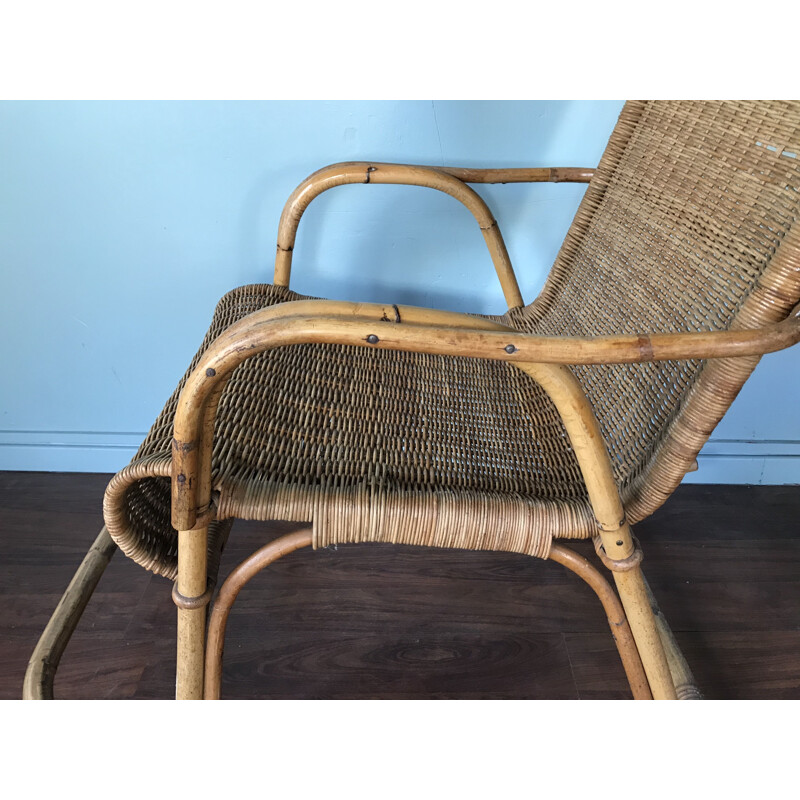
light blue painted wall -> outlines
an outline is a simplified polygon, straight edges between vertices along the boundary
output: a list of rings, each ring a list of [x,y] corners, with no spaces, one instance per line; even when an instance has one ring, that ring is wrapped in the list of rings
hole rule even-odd
[[[1,296],[0,469],[115,471],[128,461],[199,344],[220,294],[237,285],[270,280],[278,217],[287,195],[307,174],[330,162],[364,159],[454,165],[596,165],[621,107],[619,102],[532,102],[0,103],[0,240]],[[468,212],[451,198],[420,188],[349,186],[322,195],[303,218],[294,260],[293,289],[338,299],[396,302],[482,312],[502,312],[503,299],[479,231]],[[800,423],[795,409],[800,387],[800,350],[766,357],[704,452],[695,482],[800,482]],[[584,192],[581,185],[478,186],[500,221],[526,300],[537,294]]]

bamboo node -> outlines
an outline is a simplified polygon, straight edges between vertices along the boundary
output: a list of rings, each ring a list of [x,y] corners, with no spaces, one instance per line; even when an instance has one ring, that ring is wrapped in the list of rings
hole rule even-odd
[[[595,542],[595,550],[604,565],[613,572],[625,572],[633,569],[639,566],[643,559],[643,553],[639,541],[635,535],[631,535],[634,547],[634,552],[628,557],[624,559],[613,559],[608,556],[602,543],[598,538]]]
[[[595,517],[595,522],[598,528],[602,531],[606,533],[613,533],[623,528],[627,523],[627,517],[624,515],[616,526],[617,527],[609,527],[600,521]]]
[[[172,442],[172,447],[173,451],[181,453],[189,453],[197,447],[197,441],[193,441],[187,442],[180,441],[173,437]]]
[[[188,597],[180,593],[177,588],[177,582],[173,583],[172,596],[173,602],[178,608],[186,610],[192,610],[202,608],[208,605],[211,599],[214,587],[214,583],[209,579],[206,591],[201,595],[194,597]]]
[[[210,523],[216,519],[218,493],[216,493],[217,497],[213,497],[208,503],[195,509],[195,521],[192,527],[184,530],[201,530],[207,527]]]

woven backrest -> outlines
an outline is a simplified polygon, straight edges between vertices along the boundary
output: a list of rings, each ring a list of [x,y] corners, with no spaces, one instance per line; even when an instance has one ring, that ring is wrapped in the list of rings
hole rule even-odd
[[[516,327],[565,336],[752,328],[782,319],[800,299],[800,229],[796,223],[800,209],[800,102],[652,102],[627,103],[540,297],[527,308],[509,313]],[[737,359],[574,368],[593,404],[609,446],[628,512],[634,519],[648,515],[671,494],[759,359]]]

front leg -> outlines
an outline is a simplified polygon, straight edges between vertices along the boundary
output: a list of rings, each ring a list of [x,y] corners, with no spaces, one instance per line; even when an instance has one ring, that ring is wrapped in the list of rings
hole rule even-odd
[[[173,592],[173,598],[178,609],[177,657],[176,680],[176,699],[203,699],[203,669],[205,654],[206,607],[210,598],[210,592],[207,588],[207,555],[208,527],[203,527],[195,530],[181,531],[178,535],[178,573]]]

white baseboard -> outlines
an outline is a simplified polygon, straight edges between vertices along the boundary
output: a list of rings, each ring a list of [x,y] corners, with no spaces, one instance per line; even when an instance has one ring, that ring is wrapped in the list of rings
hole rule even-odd
[[[118,471],[131,460],[145,436],[146,432],[99,432],[21,431],[0,430],[0,470],[14,471],[89,472],[109,473]],[[800,441],[711,439],[698,457],[699,471],[686,475],[684,483],[714,483],[770,485],[800,484]]]
[[[133,458],[147,432],[103,432],[21,431],[0,430],[0,470],[11,471],[85,472],[113,473],[119,471]]]

